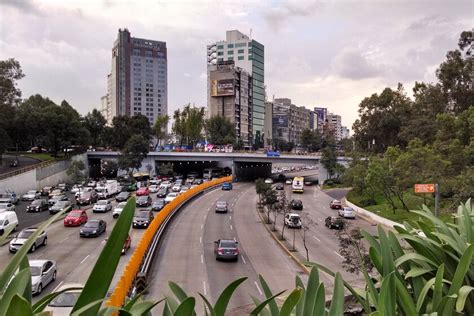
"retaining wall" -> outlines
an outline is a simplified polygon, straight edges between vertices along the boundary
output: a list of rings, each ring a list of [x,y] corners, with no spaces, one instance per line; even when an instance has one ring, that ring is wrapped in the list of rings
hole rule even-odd
[[[352,203],[346,199],[346,204],[350,207],[357,213],[364,217],[370,218],[372,220],[387,227],[392,228],[395,226],[399,226],[403,227],[403,225],[399,223],[393,221],[380,216],[372,212],[366,210]]]

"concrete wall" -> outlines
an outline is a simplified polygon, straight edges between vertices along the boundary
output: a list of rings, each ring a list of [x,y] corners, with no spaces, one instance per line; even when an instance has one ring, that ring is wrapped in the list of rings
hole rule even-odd
[[[399,226],[404,227],[402,224],[395,222],[380,216],[372,212],[366,210],[352,203],[346,199],[345,202],[348,206],[352,208],[355,212],[374,221],[387,227],[392,228],[395,226]]]

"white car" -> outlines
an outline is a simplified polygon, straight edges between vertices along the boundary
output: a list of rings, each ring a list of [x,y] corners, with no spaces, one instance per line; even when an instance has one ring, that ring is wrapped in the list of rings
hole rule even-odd
[[[265,178],[265,183],[268,184],[273,184],[273,180],[271,178],[267,178],[266,180]]]
[[[81,195],[82,194],[87,192],[91,192],[92,190],[92,188],[90,187],[83,187],[85,188],[80,188],[75,194],[75,198],[78,199]]]
[[[298,214],[292,213],[285,215],[285,226],[287,226],[289,228],[302,228],[302,224],[300,215]]]
[[[170,181],[163,181],[162,183],[161,181],[160,188],[162,188],[169,189],[172,185]]]
[[[292,184],[292,180],[291,179],[287,179],[285,182],[285,184],[290,185]]]
[[[50,283],[56,280],[57,273],[56,262],[52,260],[30,260],[29,263],[31,271],[32,294],[37,295],[41,294],[43,289]]]
[[[107,212],[112,210],[112,204],[110,201],[106,200],[99,200],[93,207],[93,212]]]
[[[174,200],[179,194],[178,192],[172,192],[168,194],[165,199],[165,202],[168,203]]]
[[[172,191],[175,192],[179,192],[181,190],[181,186],[180,184],[176,184],[172,187]]]
[[[123,210],[127,202],[122,202],[120,203],[116,206],[115,207],[113,211],[113,218],[118,218],[119,216]]]
[[[0,203],[0,214],[1,212],[10,211],[15,212],[15,205],[11,203]]]
[[[45,309],[44,311],[50,312],[48,315],[60,316],[65,315],[71,315],[72,310],[78,299],[82,289],[73,290],[64,292],[60,294],[52,300]],[[81,284],[73,283],[64,284],[55,291],[59,292],[68,288],[81,288],[84,286]]]
[[[78,184],[74,185],[73,186],[71,189],[71,193],[75,193],[74,194],[80,191],[82,191],[80,190],[84,187],[81,185],[76,185]]]
[[[22,195],[22,200],[25,201],[32,201],[41,197],[41,195],[40,191],[36,190],[29,190],[26,194]]]
[[[37,228],[35,227],[30,227],[32,228],[27,228],[23,229],[20,233],[11,240],[9,246],[9,250],[12,254],[13,253],[17,252],[27,241],[30,236],[36,232]],[[34,243],[30,249],[30,252],[34,252],[40,245],[45,246],[47,245],[47,235],[45,231],[43,231],[36,239],[35,243]]]
[[[159,189],[158,185],[154,184],[152,185],[150,185],[149,188],[150,193],[157,193]]]
[[[91,180],[87,183],[87,187],[91,187],[94,188],[97,184],[97,182],[93,180]]]
[[[340,217],[346,218],[355,219],[355,214],[352,208],[348,207],[344,207],[340,209],[339,209],[338,213]]]

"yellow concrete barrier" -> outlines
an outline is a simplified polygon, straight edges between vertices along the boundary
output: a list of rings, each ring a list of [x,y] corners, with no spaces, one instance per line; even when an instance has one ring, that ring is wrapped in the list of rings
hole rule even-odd
[[[132,288],[135,277],[138,272],[144,258],[145,254],[151,243],[155,234],[161,226],[168,215],[175,211],[179,205],[208,188],[226,182],[232,181],[232,176],[221,178],[206,182],[181,194],[168,204],[159,212],[142,236],[123,271],[121,276],[117,284],[106,305],[116,307],[122,307],[129,291]]]

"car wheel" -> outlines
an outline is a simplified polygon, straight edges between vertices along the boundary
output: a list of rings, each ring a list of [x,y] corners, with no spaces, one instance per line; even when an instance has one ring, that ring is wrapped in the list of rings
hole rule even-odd
[[[38,295],[41,294],[42,290],[42,285],[41,282],[38,286],[36,294]]]
[[[52,282],[54,282],[56,279],[57,275],[57,271],[54,271],[53,274],[52,278]]]
[[[36,244],[33,244],[30,250],[31,253],[35,252],[36,248]]]
[[[45,237],[43,241],[43,246],[46,246],[47,244],[47,237]]]

